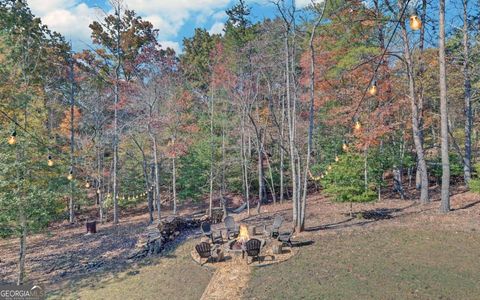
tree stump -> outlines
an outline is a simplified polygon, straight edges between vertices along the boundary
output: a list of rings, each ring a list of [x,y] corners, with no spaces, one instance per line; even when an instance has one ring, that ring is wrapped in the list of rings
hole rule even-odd
[[[217,256],[216,260],[217,258],[217,262],[225,261],[224,260],[224,253],[222,249],[221,248],[217,248],[219,249],[216,249]]]
[[[95,234],[96,232],[96,221],[88,221],[87,220],[86,225],[87,234]]]
[[[283,252],[283,244],[281,243],[274,243],[272,246],[272,250],[273,254],[282,254]]]

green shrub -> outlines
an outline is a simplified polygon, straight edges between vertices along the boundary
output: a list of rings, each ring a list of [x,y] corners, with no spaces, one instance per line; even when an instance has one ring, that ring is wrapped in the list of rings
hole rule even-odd
[[[365,187],[364,174],[364,159],[361,155],[348,153],[340,156],[339,161],[331,165],[331,169],[329,170],[327,175],[323,178],[322,183],[325,188],[325,192],[329,195],[332,196],[335,201],[342,202],[367,202],[375,200],[377,195],[375,191],[376,186],[375,183],[368,183],[368,188]]]

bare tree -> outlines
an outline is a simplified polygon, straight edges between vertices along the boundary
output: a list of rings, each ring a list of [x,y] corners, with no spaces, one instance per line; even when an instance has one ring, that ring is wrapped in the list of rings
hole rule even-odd
[[[440,0],[439,17],[439,52],[440,98],[441,126],[441,147],[442,169],[441,200],[441,206],[440,210],[444,213],[450,211],[450,197],[449,193],[450,177],[449,150],[449,145],[448,138],[449,134],[448,127],[448,111],[447,94],[446,71],[445,46],[445,0]]]

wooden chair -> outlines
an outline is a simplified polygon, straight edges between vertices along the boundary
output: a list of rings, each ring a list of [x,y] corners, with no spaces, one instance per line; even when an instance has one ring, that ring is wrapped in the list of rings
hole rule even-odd
[[[223,239],[221,231],[219,233],[215,233],[211,228],[211,224],[208,222],[204,222],[201,224],[201,228],[203,233],[206,237],[210,238],[213,244],[221,244],[223,243]]]
[[[287,232],[283,232],[278,234],[277,240],[283,244],[281,245],[286,245],[292,248],[293,244],[291,240],[292,237],[295,232],[294,228],[292,228],[291,231]]]
[[[239,228],[234,219],[232,216],[227,216],[224,221],[226,229],[227,240],[228,239],[235,238],[238,236],[239,232]]]
[[[212,256],[212,252],[210,243],[206,242],[201,242],[201,243],[196,245],[195,248],[197,252],[200,257],[200,262],[202,266],[209,261]],[[207,260],[203,263],[201,263],[202,258]]]
[[[276,215],[274,219],[274,221],[270,230],[267,229],[266,225],[264,225],[264,235],[265,235],[271,238],[277,238],[279,234],[279,230],[284,220],[282,216],[280,215]]]
[[[261,249],[262,243],[260,240],[256,239],[251,239],[247,241],[245,245],[245,251],[247,255],[247,264],[248,262],[248,257],[252,257],[252,261],[249,263],[252,263],[256,258],[258,262]]]

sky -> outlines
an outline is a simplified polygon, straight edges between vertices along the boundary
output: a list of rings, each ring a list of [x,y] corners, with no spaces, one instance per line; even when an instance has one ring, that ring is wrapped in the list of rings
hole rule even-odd
[[[213,33],[222,33],[223,25],[227,18],[225,10],[235,5],[236,0],[124,0],[126,7],[133,10],[143,18],[151,22],[159,31],[159,40],[162,46],[173,48],[177,53],[181,51],[183,38],[192,36],[196,27],[204,28]],[[62,34],[71,41],[76,51],[85,48],[91,43],[89,24],[95,20],[101,20],[105,14],[111,12],[111,8],[107,0],[27,0],[32,12],[42,20],[49,28]],[[275,10],[268,0],[247,0],[248,5],[252,7],[252,17],[257,20],[272,16]],[[297,0],[297,6],[303,6],[309,4],[311,0]]]
[[[204,28],[213,33],[222,33],[223,25],[227,18],[225,10],[233,6],[238,1],[234,0],[123,0],[128,9],[132,9],[143,18],[151,22],[159,31],[159,41],[162,46],[173,48],[177,53],[181,53],[183,38],[193,36],[195,28]],[[100,20],[108,13],[112,12],[107,0],[27,0],[32,11],[35,15],[41,17],[43,23],[51,29],[63,34],[67,39],[71,41],[75,50],[80,50],[88,47],[91,43],[89,24],[96,20]],[[258,21],[275,15],[277,9],[267,0],[245,0],[252,9],[251,19]],[[300,8],[310,4],[312,0],[296,0],[296,5]],[[450,0],[446,2],[450,8],[455,8],[460,0]],[[452,13],[451,9],[447,13],[447,17],[451,23],[455,22],[453,18],[448,18]],[[365,0],[365,4],[369,5],[370,0]],[[415,3],[419,0],[410,0]]]

